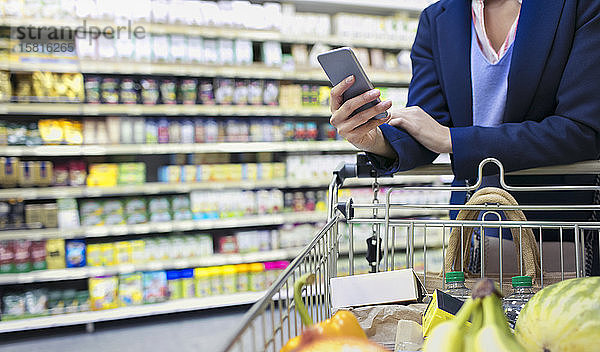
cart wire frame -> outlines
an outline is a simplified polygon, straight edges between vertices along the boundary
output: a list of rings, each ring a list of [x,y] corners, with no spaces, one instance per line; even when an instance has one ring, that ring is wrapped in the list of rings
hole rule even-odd
[[[342,165],[334,173],[333,179],[329,186],[327,222],[316,234],[311,241],[290,264],[267,291],[261,300],[254,304],[244,316],[238,328],[221,351],[279,351],[289,339],[302,333],[303,326],[296,310],[293,296],[294,284],[305,273],[315,273],[315,282],[303,290],[303,299],[311,317],[316,322],[330,318],[332,314],[329,280],[338,276],[338,260],[340,254],[348,256],[348,275],[355,275],[355,226],[362,224],[372,227],[373,236],[368,241],[369,262],[374,261],[371,272],[394,270],[398,268],[395,258],[404,251],[403,267],[415,269],[415,251],[422,250],[423,264],[422,277],[423,283],[427,288],[427,279],[433,274],[428,269],[427,253],[429,246],[442,251],[442,275],[446,272],[444,265],[450,230],[459,226],[461,237],[461,267],[453,270],[463,270],[462,237],[466,228],[474,228],[484,235],[479,237],[480,262],[479,269],[481,277],[485,277],[485,229],[518,229],[520,234],[525,229],[536,230],[539,241],[541,275],[537,279],[544,288],[543,236],[544,230],[558,230],[559,239],[560,281],[565,279],[565,254],[563,242],[566,232],[572,233],[575,249],[574,264],[576,277],[585,277],[586,233],[597,236],[600,243],[600,222],[521,221],[508,221],[501,218],[500,212],[507,210],[538,211],[600,211],[600,205],[530,205],[508,206],[495,204],[475,205],[413,204],[392,201],[392,194],[400,190],[427,191],[475,191],[482,186],[483,169],[486,164],[494,164],[499,168],[500,187],[511,192],[562,191],[600,191],[600,186],[538,186],[517,187],[506,184],[504,166],[497,160],[489,157],[479,164],[477,183],[466,187],[440,186],[415,186],[393,187],[387,190],[384,203],[380,203],[377,196],[379,189],[376,172],[370,167],[365,167],[365,159],[359,155],[357,163]],[[355,204],[352,199],[342,203],[338,202],[338,191],[343,185],[345,179],[355,177],[374,177],[372,204]],[[393,211],[448,211],[461,209],[478,210],[483,214],[480,220],[464,220],[401,218],[395,217]],[[510,174],[546,175],[567,174],[600,174],[600,161],[592,161],[565,166],[547,167],[517,172]],[[450,168],[434,165],[403,173],[414,175],[451,175]],[[503,269],[503,241],[499,241],[499,278],[501,286],[505,281]],[[345,223],[347,227],[348,243],[347,252],[340,252],[340,243],[343,237],[340,226]],[[428,242],[427,235],[432,229],[441,230],[441,243]],[[396,243],[400,233],[405,235],[405,243]],[[522,251],[519,260],[523,264]]]

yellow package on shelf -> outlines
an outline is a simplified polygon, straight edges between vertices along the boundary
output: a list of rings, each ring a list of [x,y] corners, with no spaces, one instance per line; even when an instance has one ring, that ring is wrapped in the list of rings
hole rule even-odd
[[[65,239],[48,239],[46,242],[46,254],[47,252],[46,260],[48,269],[64,269],[66,265],[65,256]]]
[[[223,293],[223,279],[222,275],[223,273],[221,267],[209,267],[205,269],[207,269],[210,282],[211,291],[211,295],[219,295]]]
[[[115,257],[115,247],[114,243],[103,243],[105,244],[101,244],[101,255],[102,265],[105,266],[111,266],[115,265],[116,262]]]
[[[97,186],[106,187],[112,187],[117,186],[118,174],[119,168],[117,164],[92,164],[89,168],[89,174],[87,178],[87,185],[91,187]]]
[[[132,259],[132,249],[131,242],[127,241],[122,241],[120,242],[116,242],[115,245],[115,250],[116,264],[129,264],[133,262]]]
[[[98,266],[102,266],[102,245],[100,244],[88,244],[86,247],[86,262],[87,266],[97,267]]]
[[[206,297],[212,295],[210,277],[210,272],[209,268],[195,268],[194,271],[195,287],[195,291],[196,297]]]
[[[235,265],[226,265],[221,267],[222,272],[223,284],[223,294],[234,294],[237,290],[237,270]]]
[[[138,264],[143,263],[146,261],[145,252],[145,242],[142,240],[133,240],[135,241],[131,241],[131,247],[132,255],[131,253],[132,263],[134,264]]]
[[[102,310],[116,308],[118,307],[117,293],[118,285],[118,278],[114,275],[109,277],[98,277],[89,279],[89,286],[91,309],[94,310]]]

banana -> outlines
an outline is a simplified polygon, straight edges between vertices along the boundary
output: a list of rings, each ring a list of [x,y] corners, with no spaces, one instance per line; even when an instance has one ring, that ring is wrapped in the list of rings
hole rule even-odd
[[[468,330],[464,336],[464,341],[465,351],[470,351],[470,346],[474,346],[474,342],[478,332],[483,327],[484,319],[483,315],[482,298],[477,298],[473,300],[475,305],[471,314],[471,325]]]
[[[483,326],[476,335],[473,344],[473,352],[527,352],[519,343],[511,332],[503,312],[500,299],[496,294],[492,294],[485,297],[482,302],[484,319]]]
[[[470,299],[465,302],[463,306],[457,314],[454,319],[442,323],[435,327],[431,334],[425,342],[423,352],[464,352],[464,340],[465,333],[468,329],[465,325],[476,305],[472,299]]]

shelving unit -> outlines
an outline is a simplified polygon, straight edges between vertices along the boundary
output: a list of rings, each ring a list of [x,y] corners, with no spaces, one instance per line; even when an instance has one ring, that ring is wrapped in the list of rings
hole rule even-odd
[[[186,231],[220,229],[249,227],[272,226],[290,223],[306,223],[323,221],[326,213],[318,212],[299,212],[297,213],[289,213],[245,216],[240,218],[231,218],[176,221],[149,223],[130,225],[118,225],[83,227],[72,229],[33,229],[0,231],[0,240],[9,239],[24,239],[37,240],[53,238],[93,238],[111,236],[118,236]]]
[[[10,70],[16,72],[50,71],[55,72],[78,72],[90,74],[104,74],[155,75],[172,75],[179,76],[245,78],[281,80],[327,82],[327,77],[321,69],[315,68],[301,68],[290,71],[284,71],[279,67],[270,67],[257,64],[245,66],[229,66],[207,65],[180,63],[173,64],[165,63],[147,63],[83,60],[71,60],[67,63],[46,63],[26,62],[20,61],[15,55],[14,60],[0,61],[0,70]],[[408,85],[411,76],[409,72],[396,71],[389,72],[373,70],[366,70],[374,85]]]
[[[107,321],[143,317],[156,315],[200,310],[241,305],[253,304],[261,298],[265,292],[248,292],[199,298],[183,299],[161,303],[126,307],[100,311],[94,311],[74,313],[54,316],[48,316],[0,322],[0,333],[4,333],[48,328],[77,325],[90,324]]]
[[[286,43],[313,43],[316,39],[313,37],[291,35],[273,30],[265,30],[247,29],[228,27],[213,27],[177,24],[163,24],[157,23],[135,22],[136,26],[143,26],[147,33],[158,34],[174,34],[205,37],[210,38],[237,39],[245,39],[255,41],[276,41]],[[382,39],[365,40],[365,39],[344,38],[333,35],[319,38],[319,42],[329,45],[338,46],[347,46],[390,49],[410,49],[412,43]],[[81,25],[81,20],[59,20],[47,18],[37,18],[33,19],[5,17],[0,20],[0,26],[16,27],[21,26],[47,27],[52,26],[56,27],[67,26],[74,28]],[[108,26],[114,26],[116,21],[107,21],[88,19],[86,22],[88,27],[93,26],[104,28]]]
[[[232,254],[217,254],[207,257],[189,258],[173,260],[154,261],[142,264],[128,264],[100,267],[88,267],[33,271],[28,273],[0,274],[0,285],[19,284],[82,279],[99,276],[125,274],[141,271],[152,271],[228,265],[272,261],[292,260],[300,253],[303,248],[285,248],[274,250],[250,253]],[[367,252],[366,243],[355,243],[354,254],[359,256]],[[427,248],[441,248],[442,244],[441,238],[427,241]],[[347,243],[341,243],[339,250],[340,255],[347,256],[348,252]],[[398,243],[395,248],[398,251],[407,249],[404,243]],[[416,249],[423,246],[423,239],[418,239],[414,245]]]
[[[184,144],[152,144],[88,145],[60,145],[30,146],[0,146],[0,155],[9,156],[86,156],[109,155],[135,155],[172,154],[183,153],[188,154],[197,153],[247,153],[270,152],[307,152],[330,151],[356,151],[355,147],[344,141],[308,141],[306,142],[264,142],[230,143]]]
[[[276,106],[255,106],[199,105],[132,105],[116,104],[112,105],[102,104],[58,103],[5,103],[0,105],[0,114],[64,115],[75,116],[83,115],[87,116],[106,115],[128,115],[132,116],[153,115],[180,116],[277,116],[304,117],[328,117],[332,115],[327,107],[321,108],[303,108],[289,109]]]
[[[0,199],[19,198],[26,200],[67,198],[88,198],[114,196],[163,194],[168,193],[187,193],[197,190],[210,190],[237,189],[248,190],[266,188],[322,188],[328,186],[331,180],[330,178],[315,178],[313,179],[299,180],[289,179],[258,181],[205,182],[189,183],[164,183],[158,182],[139,185],[128,185],[112,187],[94,187],[77,186],[26,188],[0,189]],[[399,176],[392,179],[382,179],[378,181],[381,185],[438,182],[440,178],[432,177]],[[371,179],[352,179],[345,182],[346,187],[369,186],[373,183]]]
[[[259,262],[289,260],[294,258],[301,250],[301,248],[290,248],[261,252],[242,254],[216,254],[208,257],[190,258],[174,260],[153,261],[148,263],[140,264],[127,264],[103,267],[88,267],[35,271],[27,273],[7,274],[0,274],[0,285],[17,284],[69,280],[85,279],[91,277],[132,273],[138,271],[150,271],[179,269],[214,266]]]

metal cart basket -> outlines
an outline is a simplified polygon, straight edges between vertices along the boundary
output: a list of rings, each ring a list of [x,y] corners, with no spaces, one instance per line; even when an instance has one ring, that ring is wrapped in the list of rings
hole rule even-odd
[[[483,235],[473,238],[473,250],[480,251],[480,262],[471,268],[481,277],[488,276],[486,259],[497,265],[495,278],[505,285],[511,280],[504,253],[509,248],[503,240],[498,240],[496,259],[491,259],[485,251],[486,230],[535,231],[540,253],[539,260],[540,275],[534,279],[539,287],[571,277],[586,276],[586,260],[590,259],[590,239],[600,239],[600,222],[517,221],[504,219],[500,212],[515,210],[543,212],[599,211],[599,205],[507,205],[491,204],[469,205],[448,205],[450,191],[472,192],[480,188],[485,164],[494,164],[498,167],[500,188],[510,192],[571,191],[597,191],[600,187],[592,186],[571,186],[517,187],[506,184],[504,168],[497,159],[486,159],[479,165],[478,180],[475,184],[464,187],[453,187],[444,182],[426,186],[399,186],[386,189],[385,196],[380,197],[380,178],[368,164],[364,155],[359,155],[356,164],[345,164],[336,170],[329,187],[327,222],[268,290],[264,297],[249,310],[223,351],[278,351],[289,339],[302,333],[301,319],[296,311],[293,296],[294,283],[305,273],[315,273],[315,283],[307,287],[303,295],[306,306],[315,322],[331,317],[330,292],[329,279],[343,275],[356,275],[367,270],[372,272],[393,270],[401,268],[413,268],[429,291],[437,282],[444,288],[443,276],[445,272],[449,237],[453,229],[460,229],[461,240],[466,229],[473,229]],[[373,178],[372,197],[368,203],[355,203],[352,198],[340,202],[338,194],[345,181],[352,178]],[[508,174],[524,175],[600,174],[600,161],[591,161],[566,166],[537,168]],[[452,175],[450,165],[434,164],[400,174],[400,179],[406,175]],[[482,215],[479,219],[463,220],[450,220],[447,213],[459,210],[475,210]],[[552,253],[543,238],[553,231],[559,238],[553,243],[556,252]],[[460,268],[452,266],[452,270],[463,270],[463,258],[461,253]],[[432,197],[435,192],[446,195],[442,197]],[[520,274],[523,275],[523,265],[518,265]],[[433,218],[425,214],[439,214]],[[518,250],[523,263],[523,252]]]

